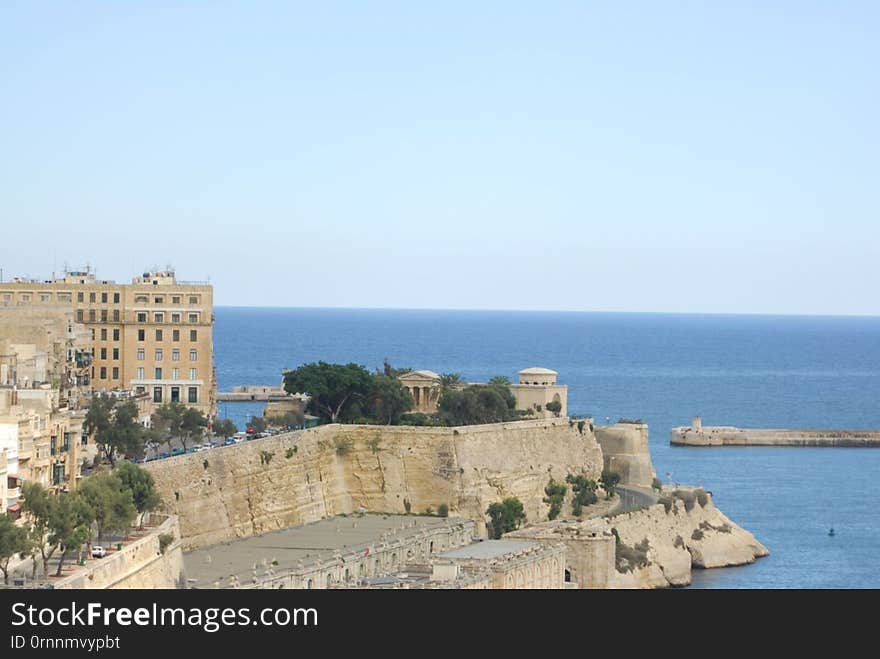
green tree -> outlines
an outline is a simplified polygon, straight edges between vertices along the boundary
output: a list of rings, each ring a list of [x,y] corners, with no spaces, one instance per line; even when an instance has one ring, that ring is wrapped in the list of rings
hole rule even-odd
[[[508,389],[495,385],[470,385],[463,389],[448,389],[442,392],[438,404],[438,414],[447,424],[452,426],[494,423],[519,418],[515,410],[515,400]]]
[[[164,404],[156,409],[151,416],[151,424],[156,431],[161,435],[160,443],[170,444],[171,440],[180,437],[181,433],[181,426],[185,407],[177,402],[170,402]]]
[[[551,477],[549,482],[544,491],[546,496],[542,501],[551,506],[548,515],[548,519],[553,520],[558,516],[562,509],[563,501],[568,489],[564,484],[557,482]]]
[[[155,483],[152,474],[148,471],[130,462],[125,462],[118,467],[115,473],[119,480],[123,489],[129,492],[135,508],[140,516],[147,512],[155,509],[160,505],[161,500],[155,487]]]
[[[598,498],[596,494],[597,484],[594,480],[589,479],[582,475],[575,476],[570,474],[566,478],[566,482],[572,485],[573,494],[572,509],[572,513],[576,516],[581,516],[583,505],[591,505],[597,502]]]
[[[600,483],[605,491],[606,493],[606,498],[610,499],[615,493],[617,484],[620,482],[621,478],[618,473],[604,468],[600,477]]]
[[[22,510],[28,518],[31,524],[31,532],[32,538],[37,547],[42,560],[43,574],[48,574],[48,563],[57,548],[57,544],[49,544],[49,537],[51,530],[51,522],[57,498],[46,490],[41,484],[31,481],[26,481],[22,486]]]
[[[0,569],[3,573],[4,583],[8,585],[8,573],[10,560],[17,554],[25,552],[29,549],[28,529],[18,526],[6,515],[0,515]]]
[[[213,432],[215,436],[227,438],[235,434],[238,430],[234,422],[230,419],[215,419],[213,426]]]
[[[517,529],[526,520],[526,516],[524,512],[523,505],[520,500],[514,497],[509,497],[498,503],[494,503],[489,506],[486,512],[490,519],[489,524],[489,532],[490,538],[497,539],[501,538],[503,534]]]
[[[379,372],[389,377],[396,378],[402,375],[412,372],[412,368],[407,367],[397,368],[393,367],[390,363],[386,357],[383,364],[383,369]]]
[[[132,499],[132,492],[124,488],[117,472],[93,475],[83,481],[77,493],[90,509],[92,518],[97,528],[99,542],[106,531],[125,531],[134,519],[137,512]]]
[[[277,416],[272,417],[271,421],[275,426],[287,429],[303,427],[304,421],[304,415],[302,411],[297,410],[295,411],[289,411]]]
[[[553,413],[555,417],[559,417],[562,407],[561,402],[555,400],[546,403],[545,408],[549,411]]]
[[[115,399],[105,396],[95,396],[90,402],[90,406],[85,418],[83,428],[86,435],[94,435],[94,439],[102,454],[114,465],[118,454],[124,454],[132,457],[142,456],[147,434],[145,429],[137,420],[138,413],[136,403],[129,401],[117,404]]]
[[[442,390],[457,387],[463,384],[462,376],[458,373],[445,373],[440,375],[440,385]]]
[[[180,431],[180,440],[183,446],[186,451],[188,442],[195,442],[201,439],[205,434],[208,423],[207,417],[203,413],[196,409],[191,407],[186,407],[181,418]]]
[[[306,409],[310,413],[319,417],[322,421],[334,423],[340,420],[347,407],[368,397],[372,389],[373,381],[370,373],[362,366],[352,363],[346,365],[321,362],[306,364],[292,371],[285,371],[284,376],[284,389],[289,393],[307,393],[310,398]]]
[[[90,538],[90,527],[94,519],[93,511],[78,491],[71,493],[62,493],[57,496],[51,517],[49,542],[61,549],[56,575],[60,577],[65,559],[73,551],[77,551]]]
[[[382,374],[373,376],[373,385],[369,400],[370,416],[388,425],[398,425],[402,415],[412,409],[414,402],[412,396],[397,377]]]

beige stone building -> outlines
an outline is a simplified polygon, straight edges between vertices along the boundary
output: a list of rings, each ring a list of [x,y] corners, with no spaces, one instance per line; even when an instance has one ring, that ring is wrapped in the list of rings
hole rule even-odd
[[[8,496],[7,458],[7,453],[5,449],[0,449],[0,514],[6,514],[7,506],[9,505]]]
[[[172,271],[146,272],[127,285],[98,279],[91,271],[66,273],[63,277],[44,281],[18,279],[0,284],[0,307],[35,307],[64,306],[73,309],[73,320],[90,329],[94,355],[88,370],[91,387],[98,391],[127,390],[148,394],[154,404],[176,401],[196,408],[209,415],[214,413],[216,393],[213,359],[213,291],[209,284],[202,282],[179,282]]]
[[[557,372],[550,369],[539,367],[532,367],[518,371],[518,383],[509,386],[517,401],[517,409],[533,409],[538,416],[552,416],[554,413],[548,411],[546,407],[548,403],[557,403],[562,407],[556,414],[561,417],[567,416],[567,385],[561,385],[557,383]]]
[[[531,410],[536,417],[551,417],[555,414],[545,408],[548,403],[559,403],[560,409],[557,415],[561,417],[567,416],[567,385],[562,385],[557,382],[557,372],[546,368],[532,367],[519,371],[517,383],[510,385],[510,389],[516,400],[516,408],[522,410]],[[441,392],[441,375],[429,370],[416,370],[400,376],[400,381],[413,397],[414,405],[412,411],[432,414],[436,412]],[[461,388],[471,383],[462,383]]]
[[[439,374],[429,370],[409,371],[398,378],[412,396],[414,403],[412,411],[431,414],[437,411],[437,403],[439,399],[441,378]]]

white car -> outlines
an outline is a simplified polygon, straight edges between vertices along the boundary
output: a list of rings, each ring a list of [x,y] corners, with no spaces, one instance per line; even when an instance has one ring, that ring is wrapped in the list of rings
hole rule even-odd
[[[106,556],[106,551],[104,547],[100,546],[93,546],[91,550],[91,556],[94,558],[102,558]]]

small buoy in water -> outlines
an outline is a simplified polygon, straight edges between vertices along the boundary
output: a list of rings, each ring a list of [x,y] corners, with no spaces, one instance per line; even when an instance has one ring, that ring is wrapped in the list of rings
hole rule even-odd
[[[835,535],[835,531],[834,531],[833,527],[829,530],[828,534],[829,536],[833,536]]]

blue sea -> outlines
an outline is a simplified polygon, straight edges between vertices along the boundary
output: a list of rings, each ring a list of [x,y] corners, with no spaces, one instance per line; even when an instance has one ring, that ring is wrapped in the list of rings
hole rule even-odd
[[[750,566],[695,572],[694,588],[880,588],[880,449],[749,447],[705,448],[670,447],[670,430],[699,414],[706,424],[762,427],[880,429],[880,318],[541,312],[231,308],[216,308],[215,357],[219,389],[228,391],[233,385],[279,383],[282,369],[317,360],[360,363],[370,369],[381,368],[385,357],[395,366],[457,373],[474,382],[502,374],[514,380],[519,369],[539,365],[559,371],[559,381],[569,386],[569,413],[593,416],[599,424],[623,417],[644,419],[649,425],[651,452],[658,475],[664,481],[699,484],[713,492],[717,506],[766,545],[772,554]],[[240,423],[262,409],[259,404],[223,403],[219,411]],[[832,525],[837,535],[827,536]]]

